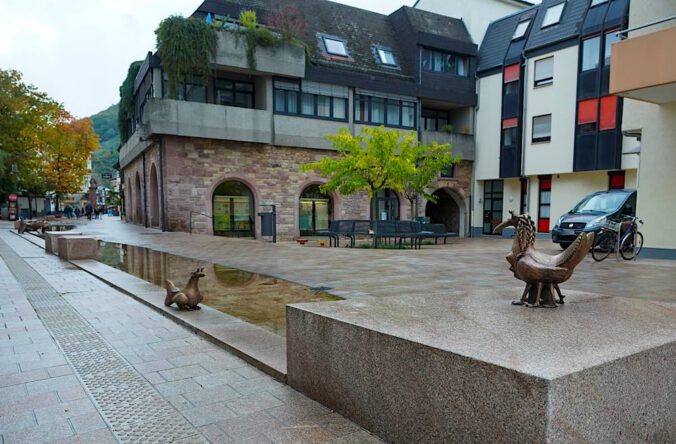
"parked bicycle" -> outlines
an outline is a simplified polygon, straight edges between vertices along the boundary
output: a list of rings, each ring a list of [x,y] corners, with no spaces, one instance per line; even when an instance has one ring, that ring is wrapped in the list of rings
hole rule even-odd
[[[636,217],[630,216],[624,216],[620,221],[615,221],[610,219],[606,219],[602,223],[602,229],[597,235],[592,248],[592,256],[596,262],[602,261],[608,257],[611,252],[619,253],[623,259],[628,260],[634,259],[641,251],[643,244],[643,237],[642,233],[638,231],[638,223],[643,224],[643,221]]]

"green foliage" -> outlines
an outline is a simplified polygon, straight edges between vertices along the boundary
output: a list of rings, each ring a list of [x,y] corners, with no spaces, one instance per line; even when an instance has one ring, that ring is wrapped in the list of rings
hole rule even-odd
[[[401,192],[410,200],[414,201],[420,194],[431,200],[435,198],[425,191],[437,175],[445,168],[460,161],[459,157],[452,157],[449,145],[439,145],[435,143],[431,145],[420,144],[414,131],[406,134],[393,130],[386,130],[383,126],[372,128],[363,128],[361,135],[353,136],[344,127],[338,134],[326,136],[337,150],[339,156],[325,158],[319,161],[301,166],[302,171],[314,170],[327,178],[327,183],[322,186],[323,191],[330,192],[337,190],[342,194],[350,195],[364,190],[371,199],[380,191],[387,188]]]
[[[100,141],[100,148],[92,154],[92,173],[101,184],[102,174],[113,174],[113,165],[118,161],[118,148],[120,140],[117,123],[118,105],[113,105],[107,109],[96,114],[90,117],[95,131],[99,137]]]
[[[138,73],[143,62],[141,61],[135,61],[130,64],[127,75],[119,89],[120,95],[120,100],[118,108],[118,115],[117,122],[119,135],[121,143],[125,143],[128,139],[131,122],[134,116],[134,96],[133,98],[134,82],[135,78]]]
[[[106,201],[107,205],[112,206],[117,206],[121,204],[121,200],[120,196],[118,192],[112,189],[107,189],[106,192]]]
[[[247,64],[251,70],[256,70],[256,65],[255,56],[257,46],[266,47],[270,47],[278,45],[282,40],[279,36],[270,31],[268,28],[258,26],[256,12],[251,10],[247,10],[240,13],[239,20],[243,27],[238,31],[245,35],[247,46]]]
[[[455,128],[454,125],[450,124],[446,124],[441,127],[441,130],[444,132],[451,134],[455,132]]]
[[[250,31],[255,30],[258,24],[257,21],[257,15],[255,11],[251,10],[245,10],[240,13],[239,20],[242,26],[246,29]]]
[[[216,54],[217,44],[217,37],[215,27],[211,26],[204,21],[176,16],[170,16],[162,21],[155,32],[157,37],[157,53],[161,59],[163,68],[168,78],[168,92],[170,98],[177,98],[179,84],[185,84],[195,76],[201,76],[203,82],[206,86],[212,73],[211,63]]]

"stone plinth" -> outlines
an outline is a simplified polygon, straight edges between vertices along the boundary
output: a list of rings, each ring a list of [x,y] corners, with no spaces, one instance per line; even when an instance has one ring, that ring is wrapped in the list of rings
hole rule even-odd
[[[98,243],[94,238],[86,236],[60,236],[57,241],[58,245],[58,254],[60,258],[65,260],[86,259],[94,259],[97,257]]]
[[[346,416],[389,442],[676,442],[676,304],[567,292],[566,304],[556,309],[530,309],[509,304],[520,296],[522,289],[426,296],[412,296],[287,306],[287,376],[289,385]]]
[[[80,236],[83,234],[80,232],[70,232],[47,231],[45,234],[45,251],[50,254],[58,254],[58,238],[62,236]]]

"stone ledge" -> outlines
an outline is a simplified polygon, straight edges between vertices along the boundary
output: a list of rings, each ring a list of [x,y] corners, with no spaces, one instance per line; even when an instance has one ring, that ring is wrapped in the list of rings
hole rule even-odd
[[[676,440],[676,308],[673,304],[569,292],[566,305],[556,309],[529,309],[510,305],[510,300],[520,296],[520,289],[440,295],[362,299],[335,303],[300,304],[287,307],[287,339],[288,383],[294,388],[337,411],[391,442],[578,442],[647,441],[667,442]]]

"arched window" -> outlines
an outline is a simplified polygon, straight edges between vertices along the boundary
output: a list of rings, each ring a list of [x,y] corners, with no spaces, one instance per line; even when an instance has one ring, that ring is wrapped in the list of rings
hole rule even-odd
[[[220,184],[213,193],[213,230],[215,235],[234,237],[254,237],[254,199],[251,191],[244,183],[237,181],[227,181]]]
[[[299,209],[299,229],[302,236],[312,235],[318,230],[328,230],[329,224],[333,217],[333,204],[331,196],[327,193],[322,192],[318,183],[307,187],[303,190],[300,198]]]
[[[399,211],[400,205],[398,195],[393,190],[385,189],[378,192],[375,197],[375,214],[370,215],[372,220],[400,220]],[[372,204],[372,211],[374,207]]]

